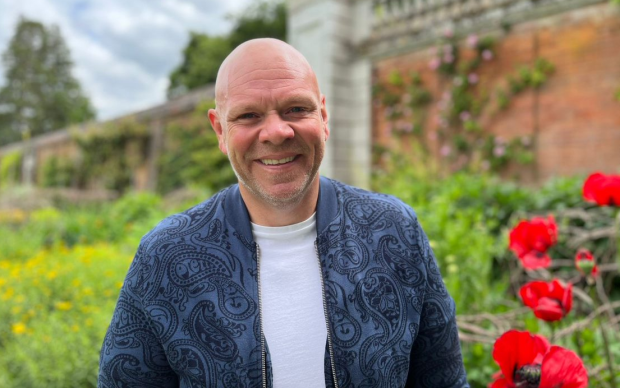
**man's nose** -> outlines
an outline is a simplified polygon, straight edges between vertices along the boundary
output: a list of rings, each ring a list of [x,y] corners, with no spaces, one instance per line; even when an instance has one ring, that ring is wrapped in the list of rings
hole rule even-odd
[[[273,144],[278,145],[282,143],[286,140],[294,137],[295,135],[294,130],[290,127],[289,123],[282,119],[279,114],[274,112],[267,114],[263,123],[259,136],[259,142],[269,142]]]

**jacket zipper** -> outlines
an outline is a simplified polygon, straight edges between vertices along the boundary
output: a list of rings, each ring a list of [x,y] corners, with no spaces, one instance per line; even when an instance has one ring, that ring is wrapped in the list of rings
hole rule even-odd
[[[261,261],[260,250],[259,246],[255,242],[255,247],[257,258],[257,273],[258,295],[259,322],[260,331],[261,353],[261,359],[262,381],[262,387],[267,388],[266,373],[266,360],[265,341],[262,322],[262,299],[261,295],[260,274],[260,265]]]
[[[333,347],[326,299],[323,273],[319,255],[318,252],[318,244],[316,239],[314,245],[318,264],[321,283],[322,299],[327,332],[328,347],[333,380],[334,382],[334,388],[338,388],[338,384],[336,376]],[[258,294],[259,321],[260,329],[261,353],[262,385],[263,388],[267,388],[265,340],[262,323],[262,303],[260,279],[260,264],[261,260],[259,244],[255,244],[257,259],[257,272]]]
[[[338,384],[336,376],[336,372],[334,358],[333,345],[332,343],[331,332],[326,299],[325,286],[323,274],[322,267],[318,250],[318,239],[314,242],[315,251],[319,267],[319,271],[321,282],[321,287],[323,304],[325,321],[326,323],[327,335],[328,347],[334,385],[334,388],[338,388]]]

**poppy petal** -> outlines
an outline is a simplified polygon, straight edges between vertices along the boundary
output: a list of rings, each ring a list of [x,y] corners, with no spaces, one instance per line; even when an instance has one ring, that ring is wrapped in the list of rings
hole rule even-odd
[[[538,356],[545,353],[549,345],[547,341],[542,337],[533,335],[526,331],[510,330],[497,339],[494,345],[493,353],[493,357],[499,366],[505,378],[506,383],[514,385],[513,377],[516,370],[525,365],[534,363]]]
[[[539,388],[587,388],[588,384],[588,376],[587,371],[582,361],[574,352],[558,346],[551,346],[548,352],[543,358],[541,370],[541,378]]]

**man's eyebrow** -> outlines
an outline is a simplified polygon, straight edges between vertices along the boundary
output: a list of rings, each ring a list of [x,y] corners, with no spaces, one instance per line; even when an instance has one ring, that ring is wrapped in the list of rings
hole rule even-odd
[[[283,106],[289,106],[297,104],[304,105],[316,106],[317,105],[314,99],[308,96],[303,96],[297,95],[295,96],[287,97],[278,102],[278,105]]]

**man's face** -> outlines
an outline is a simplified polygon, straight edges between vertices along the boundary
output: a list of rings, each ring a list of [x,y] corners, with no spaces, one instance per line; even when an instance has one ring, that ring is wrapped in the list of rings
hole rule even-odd
[[[218,137],[221,151],[227,154],[240,183],[255,199],[273,206],[299,203],[315,180],[324,154],[325,142],[329,134],[324,96],[320,95],[314,74],[298,70],[293,61],[273,59],[266,61],[248,61],[232,67],[229,73],[225,99],[216,112],[209,113],[211,120]]]

